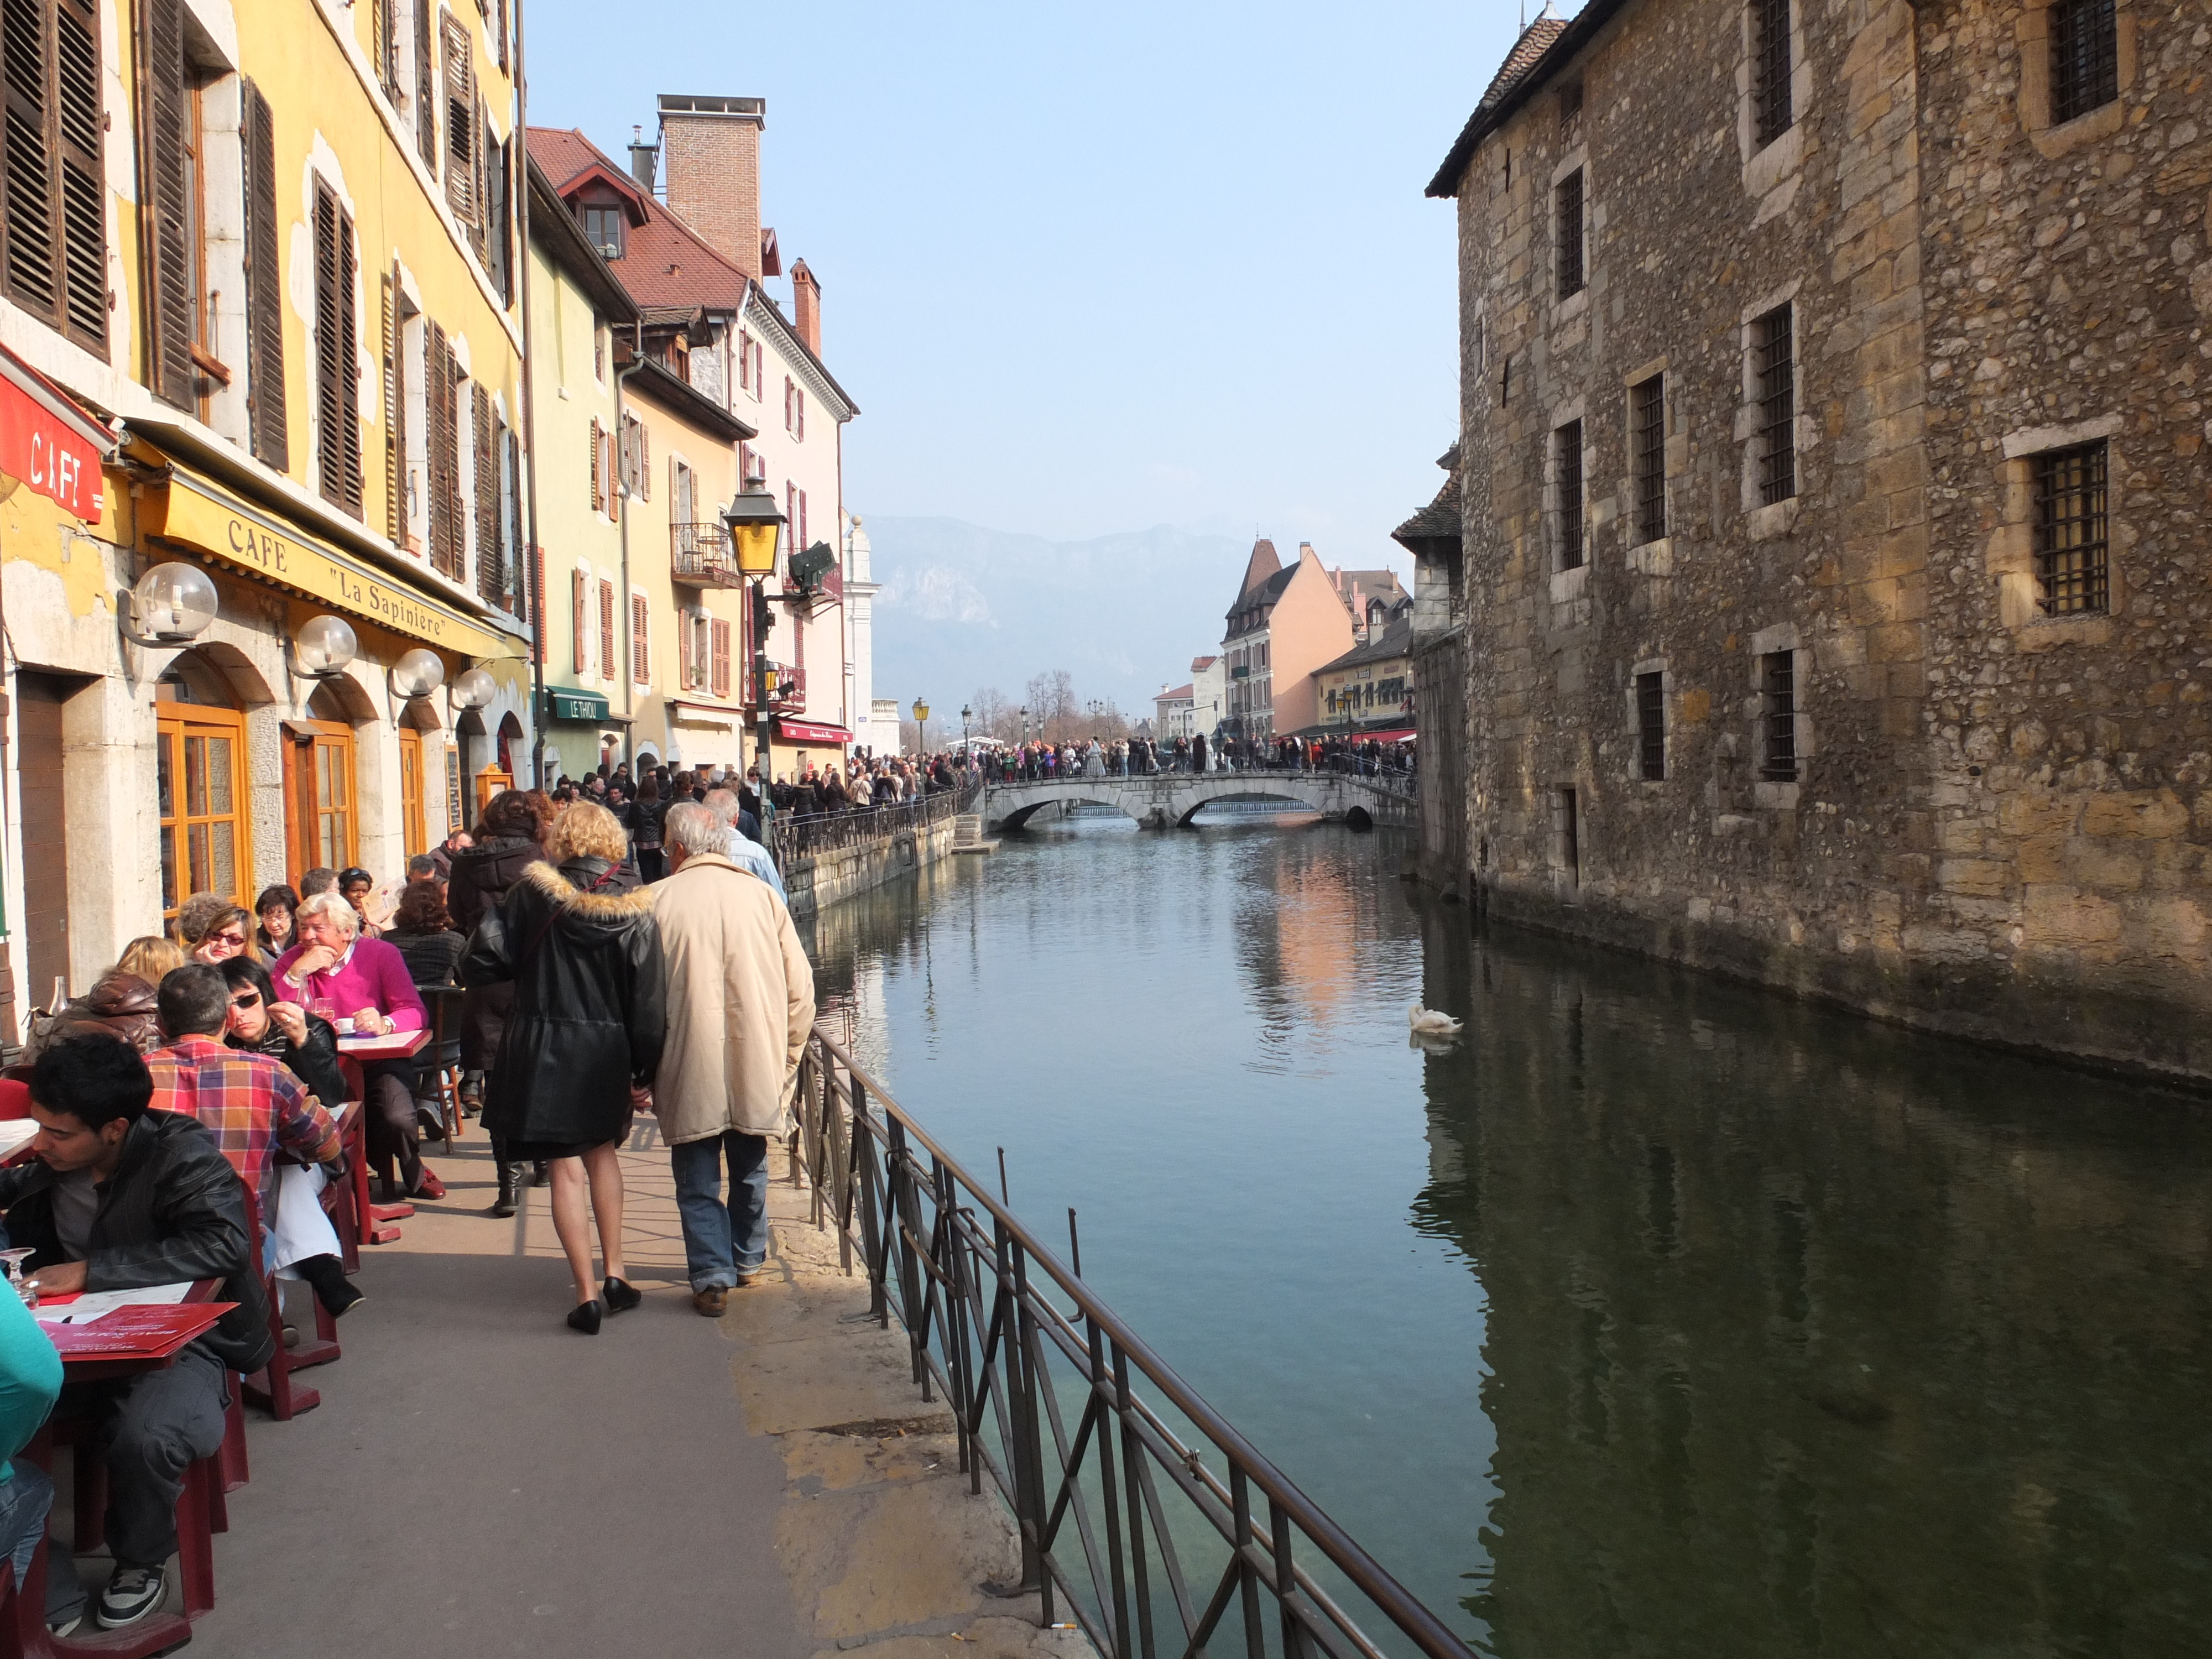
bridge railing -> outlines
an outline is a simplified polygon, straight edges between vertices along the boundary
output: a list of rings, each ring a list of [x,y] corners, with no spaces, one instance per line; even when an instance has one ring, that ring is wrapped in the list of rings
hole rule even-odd
[[[1203,777],[1222,779],[1244,775],[1302,777],[1342,775],[1355,778],[1366,785],[1385,792],[1410,797],[1417,792],[1418,773],[1413,769],[1385,761],[1364,760],[1352,755],[1324,756],[1319,766],[1284,764],[1271,761],[1255,763],[1239,761],[1225,771],[1211,764],[1203,774],[1165,765],[1155,771],[1108,772],[1103,779],[1087,779],[1082,774],[1018,774],[1012,778],[985,774],[986,787],[1025,787],[1043,783],[1077,783],[1085,781],[1139,781],[1164,777]]]
[[[855,846],[939,823],[953,816],[957,807],[954,793],[945,792],[903,802],[851,811],[799,815],[777,814],[769,825],[773,854],[779,869],[787,868],[791,860]]]
[[[1045,1624],[1071,1618],[1107,1659],[1150,1659],[1237,1650],[1249,1656],[1382,1659],[1387,1651],[1471,1659],[1471,1650],[1192,1388],[1082,1279],[1079,1245],[1066,1263],[1013,1214],[1006,1202],[1003,1166],[996,1198],[943,1148],[820,1026],[802,1060],[793,1146],[793,1182],[811,1187],[814,1224],[836,1230],[846,1271],[858,1264],[870,1279],[872,1313],[886,1329],[896,1313],[907,1337],[914,1379],[925,1401],[944,1400],[953,1420],[960,1468],[979,1495],[987,1479],[1013,1514],[1020,1538],[1023,1582],[1002,1591],[1041,1593]]]

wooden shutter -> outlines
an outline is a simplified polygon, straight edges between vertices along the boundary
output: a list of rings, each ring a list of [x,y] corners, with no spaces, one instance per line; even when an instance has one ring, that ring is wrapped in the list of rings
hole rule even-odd
[[[591,434],[590,489],[592,510],[595,513],[604,512],[603,478],[601,466],[601,426],[594,416],[591,421]]]
[[[486,126],[484,146],[487,191],[486,270],[504,304],[511,305],[514,300],[510,199],[511,147],[495,143],[489,127]]]
[[[242,82],[242,132],[246,181],[245,274],[246,289],[248,406],[252,452],[261,461],[280,471],[289,471],[289,435],[283,361],[284,317],[287,307],[280,277],[272,112],[268,100],[251,81]]]
[[[385,526],[386,537],[397,545],[404,544],[405,525],[404,506],[404,451],[397,392],[399,373],[398,362],[400,330],[398,272],[397,264],[380,274],[380,350],[382,409],[385,431],[384,480],[386,498]]]
[[[380,85],[396,108],[398,102],[397,78],[396,0],[372,0],[372,53]]]
[[[436,113],[438,105],[434,23],[435,13],[434,0],[416,0],[414,16],[416,50],[415,102],[418,152],[434,179],[438,176],[441,154]]]
[[[488,390],[479,382],[472,385],[471,416],[473,497],[478,593],[483,599],[496,605],[502,600],[507,586],[501,540],[501,518],[498,471],[501,447],[495,428],[494,407]]]
[[[632,674],[634,681],[641,685],[650,682],[649,637],[649,608],[647,598],[641,594],[634,594],[631,600],[632,648],[633,661]]]
[[[146,185],[141,206],[146,236],[146,314],[149,325],[148,366],[150,387],[161,399],[189,410],[197,407],[198,383],[191,355],[197,245],[191,209],[191,91],[184,50],[183,0],[141,0],[139,49],[142,56],[141,162]]]
[[[9,298],[103,358],[108,343],[100,17],[87,0],[7,0],[0,9],[0,58],[4,58],[4,194],[0,194],[0,244],[4,244],[5,282]]]
[[[489,231],[490,215],[489,209],[492,134],[487,119],[480,86],[476,88],[473,103],[472,127],[475,137],[472,198],[477,209],[471,225],[471,240],[481,265],[489,271]]]
[[[504,434],[507,521],[507,547],[510,551],[512,563],[524,550],[522,507],[525,486],[517,432],[508,428]],[[531,620],[533,601],[531,592],[519,580],[507,606],[518,618]]]
[[[712,690],[714,696],[727,697],[730,691],[730,625],[726,620],[715,619],[711,623],[712,657]]]
[[[432,567],[440,573],[459,580],[465,579],[465,555],[459,471],[459,446],[457,366],[442,327],[426,319],[424,358],[428,506]]]
[[[641,499],[650,501],[650,469],[649,430],[643,422],[640,421],[637,430],[638,461],[637,467],[638,489]]]
[[[355,260],[352,223],[327,185],[318,179],[315,188],[315,272],[318,411],[318,483],[324,498],[357,516],[362,513],[362,477],[357,386],[358,341],[354,303]]]
[[[580,676],[586,672],[589,665],[586,641],[587,578],[581,570],[572,571],[572,615],[573,670]]]
[[[794,387],[794,394],[796,419],[795,437],[799,441],[804,441],[805,434],[806,404],[803,387]]]
[[[618,672],[616,653],[616,599],[615,586],[611,580],[602,579],[599,585],[599,672],[603,678],[614,678]]]
[[[445,177],[447,200],[457,220],[472,230],[478,225],[477,106],[471,46],[466,29],[449,14],[442,15],[446,128]]]

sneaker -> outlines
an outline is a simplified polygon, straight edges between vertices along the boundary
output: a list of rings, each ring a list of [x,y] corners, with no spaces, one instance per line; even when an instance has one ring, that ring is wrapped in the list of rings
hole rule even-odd
[[[703,1317],[719,1318],[726,1312],[728,1294],[726,1290],[716,1288],[693,1292],[692,1298],[695,1310]]]
[[[84,1614],[81,1609],[59,1615],[49,1620],[47,1627],[51,1638],[65,1638],[72,1635],[83,1622]]]
[[[112,1631],[135,1624],[156,1610],[163,1600],[166,1589],[165,1568],[159,1566],[148,1568],[118,1565],[112,1580],[100,1597],[96,1617],[100,1628]]]

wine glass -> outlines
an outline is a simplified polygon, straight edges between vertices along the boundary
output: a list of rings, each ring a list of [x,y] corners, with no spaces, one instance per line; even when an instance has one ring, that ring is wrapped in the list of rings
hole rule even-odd
[[[33,1248],[17,1247],[0,1250],[0,1264],[3,1262],[7,1280],[27,1308],[34,1309],[39,1305],[35,1281],[23,1278],[24,1265],[35,1252]]]

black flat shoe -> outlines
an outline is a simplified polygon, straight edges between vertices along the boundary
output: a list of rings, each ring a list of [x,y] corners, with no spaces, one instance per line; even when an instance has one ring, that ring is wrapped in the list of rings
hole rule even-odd
[[[604,1281],[602,1297],[609,1315],[633,1310],[641,1305],[641,1292],[621,1278],[611,1277]]]
[[[576,1305],[568,1316],[567,1322],[571,1328],[586,1334],[598,1334],[600,1329],[602,1320],[602,1307],[599,1302],[594,1300]]]

